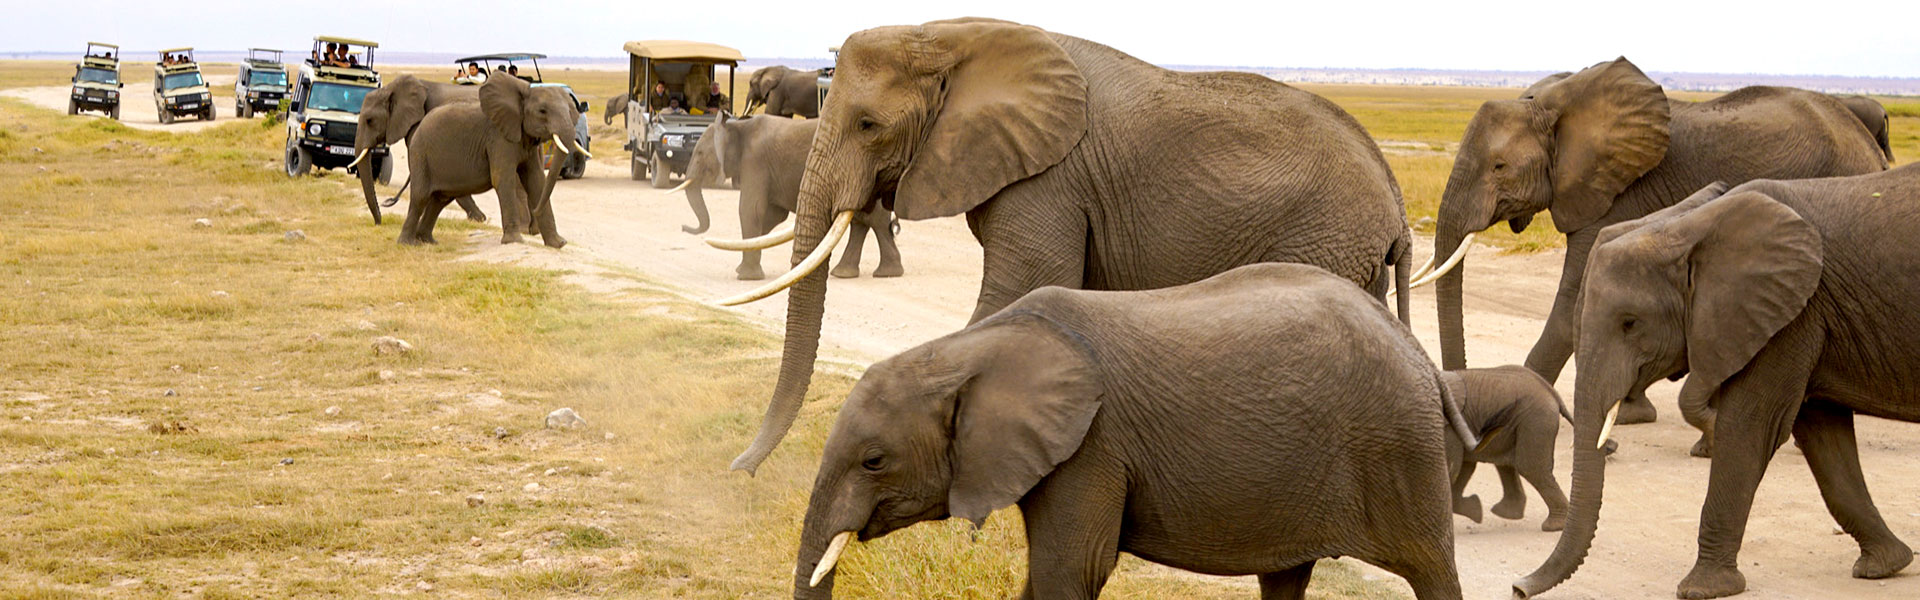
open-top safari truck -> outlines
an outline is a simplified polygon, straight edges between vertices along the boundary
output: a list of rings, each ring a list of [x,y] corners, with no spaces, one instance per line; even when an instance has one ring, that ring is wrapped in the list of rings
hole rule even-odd
[[[281,100],[288,93],[288,79],[286,70],[282,62],[282,50],[250,47],[248,56],[239,67],[234,90],[237,117],[249,117],[258,111],[270,111],[277,108]]]
[[[191,46],[159,51],[159,61],[154,65],[153,96],[160,123],[171,123],[180,116],[196,116],[203,120],[214,120],[215,114],[209,88],[205,82]]]
[[[562,89],[577,107],[580,114],[576,120],[575,129],[576,140],[580,147],[591,151],[587,117],[588,107],[568,84],[544,80],[538,61],[547,57],[543,54],[522,52],[518,53],[502,53],[472,56],[456,59],[455,66],[463,70],[469,64],[477,65],[487,77],[505,76],[512,75],[529,82],[532,87],[550,87]],[[541,146],[543,167],[550,168],[551,162],[557,158],[568,161],[560,172],[563,179],[577,179],[584,176],[588,157],[578,154],[568,154],[556,149],[549,141]],[[484,79],[477,77],[468,77],[463,74],[452,79],[454,83],[464,85],[479,85]],[[523,64],[528,65],[528,69],[517,68]],[[508,69],[518,72],[511,74]]]
[[[73,115],[83,111],[99,111],[117,120],[119,116],[120,92],[124,85],[120,80],[118,71],[119,61],[117,45],[89,41],[82,61],[76,64],[72,85],[68,113]]]
[[[299,65],[288,105],[285,169],[289,176],[302,176],[314,168],[348,168],[348,173],[356,173],[358,168],[374,168],[382,184],[390,182],[392,167],[385,146],[371,150],[364,164],[355,165],[354,144],[359,112],[366,95],[381,85],[380,77],[373,67],[376,42],[320,35],[314,38],[313,53]],[[326,46],[343,47],[351,60],[342,63],[325,55]]]
[[[632,151],[630,174],[633,180],[650,178],[653,188],[669,188],[671,174],[684,174],[689,166],[695,144],[713,120],[713,116],[699,114],[697,107],[704,106],[719,64],[729,67],[726,95],[730,102],[735,96],[734,74],[743,57],[737,49],[710,43],[672,40],[629,41],[623,46],[630,56],[627,88],[629,95],[626,149]],[[681,107],[692,107],[687,114],[663,114],[664,102],[654,94],[655,84],[665,84],[669,98],[679,98]]]

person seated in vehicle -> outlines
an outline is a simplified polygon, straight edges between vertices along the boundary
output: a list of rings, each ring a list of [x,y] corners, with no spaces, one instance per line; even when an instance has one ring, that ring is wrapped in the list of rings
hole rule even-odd
[[[515,77],[531,82],[531,79],[520,75],[518,69],[517,65],[509,65],[507,69],[508,74]]]
[[[667,86],[664,82],[656,82],[652,92],[649,96],[648,105],[651,110],[661,110],[667,107],[670,101],[671,97],[668,91]]]
[[[670,115],[685,115],[689,114],[681,104],[681,100],[677,95],[669,99],[668,106],[660,112],[661,114]]]
[[[457,83],[480,84],[485,82],[487,78],[486,72],[475,62],[469,62],[463,71],[457,71],[454,81]]]
[[[709,90],[706,101],[702,107],[706,113],[711,114],[720,111],[729,110],[731,106],[728,97],[721,93],[721,89],[717,82],[709,83]]]

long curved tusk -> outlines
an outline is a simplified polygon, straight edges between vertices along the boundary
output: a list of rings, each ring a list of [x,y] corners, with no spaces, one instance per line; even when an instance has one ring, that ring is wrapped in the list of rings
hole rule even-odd
[[[683,191],[689,187],[692,183],[692,179],[688,179],[680,185],[660,193],[663,195],[669,195]]]
[[[849,228],[854,215],[854,211],[843,211],[835,220],[826,238],[803,261],[781,277],[757,289],[738,295],[716,301],[723,306],[733,306],[763,299],[791,286],[820,266],[830,255],[834,246],[839,244]]]
[[[760,250],[773,247],[791,241],[795,235],[793,227],[790,226],[758,237],[742,240],[706,239],[707,244],[718,249],[740,251]]]
[[[823,580],[826,575],[832,571],[853,535],[853,531],[843,531],[833,538],[810,578],[809,587],[815,587]]]
[[[1596,449],[1600,449],[1604,448],[1606,443],[1609,439],[1611,430],[1614,426],[1617,420],[1622,401],[1616,401],[1609,410],[1606,416],[1606,420],[1602,428],[1596,445]]]
[[[1432,264],[1433,258],[1429,259],[1427,265],[1416,271],[1408,288],[1409,290],[1431,284],[1450,271],[1463,259],[1474,240],[1477,236],[1477,232],[1467,235],[1453,254],[1439,268],[1428,271]],[[1387,294],[1390,297],[1396,294],[1398,290],[1389,290]]]
[[[371,148],[361,150],[356,157],[346,168],[355,168],[368,154]]]
[[[570,154],[571,152],[562,141],[557,134],[553,134],[552,138],[557,149],[558,149],[564,154]]]
[[[1430,272],[1434,263],[1434,257],[1430,256],[1428,260],[1412,273],[1410,280],[1416,281],[1420,279]]]

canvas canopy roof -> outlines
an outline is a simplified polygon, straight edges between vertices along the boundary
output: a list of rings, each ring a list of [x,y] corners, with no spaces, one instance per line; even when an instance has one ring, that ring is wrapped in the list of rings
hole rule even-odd
[[[678,60],[724,62],[731,63],[743,60],[743,56],[738,50],[717,44],[676,40],[627,41],[623,47],[628,53],[636,57],[658,60]]]
[[[189,52],[194,49],[191,47],[180,47],[176,48],[160,50],[159,53],[166,54],[180,52]]]
[[[117,45],[113,44],[97,42],[87,42],[88,46],[92,46],[110,48],[116,49],[120,48]]]
[[[547,55],[536,53],[526,53],[504,53],[480,55],[456,59],[454,63],[462,63],[484,61],[519,61],[535,59],[546,59]]]
[[[316,36],[314,39],[319,42],[330,42],[342,44],[361,46],[372,48],[377,48],[379,45],[375,42],[335,36]]]

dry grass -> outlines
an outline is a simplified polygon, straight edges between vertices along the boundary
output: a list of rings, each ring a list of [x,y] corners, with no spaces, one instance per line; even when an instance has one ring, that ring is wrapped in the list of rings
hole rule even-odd
[[[468,232],[488,244],[493,236],[453,218],[443,222],[442,247],[402,248],[393,243],[397,225],[368,225],[354,187],[338,173],[291,181],[278,173],[279,130],[236,121],[191,134],[147,133],[95,118],[71,118],[0,99],[0,179],[9,182],[9,223],[0,233],[0,327],[0,533],[0,587],[7,597],[364,597],[368,596],[773,598],[785,595],[814,461],[850,379],[821,374],[794,433],[755,478],[723,470],[757,425],[778,342],[756,326],[643,285],[616,296],[592,296],[544,270],[456,262]],[[1017,588],[1025,560],[1017,510],[997,514],[974,542],[959,524],[924,524],[850,552],[841,587],[844,598],[1001,597]],[[1251,594],[1246,582],[1193,577],[1127,560],[1109,588],[1113,598],[1214,597]],[[1382,598],[1398,594],[1336,562],[1323,569],[1315,587],[1321,597]],[[583,430],[545,430],[540,418],[561,405],[577,409],[591,424]],[[406,356],[377,356],[369,344],[380,335],[401,336],[416,347]],[[288,243],[281,234],[297,227],[307,240]]]

